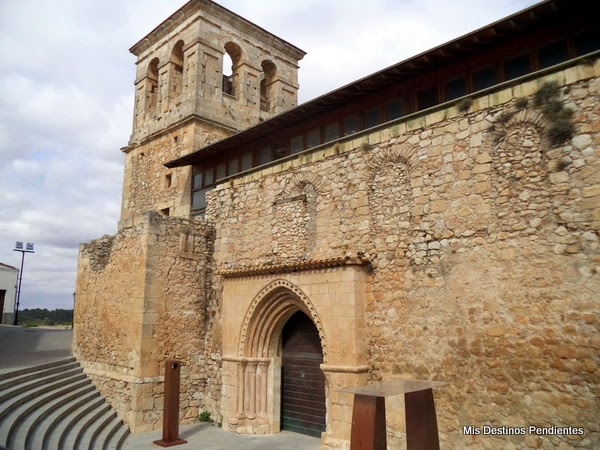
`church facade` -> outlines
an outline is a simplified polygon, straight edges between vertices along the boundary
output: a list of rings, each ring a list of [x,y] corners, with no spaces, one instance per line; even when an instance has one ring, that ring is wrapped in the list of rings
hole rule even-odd
[[[298,106],[297,69],[305,52],[209,0],[191,0],[130,50],[138,57],[133,132],[125,153],[123,204],[118,233],[80,246],[73,350],[90,377],[135,432],[161,427],[163,362],[170,357],[182,359],[181,393],[182,421],[193,422],[204,412],[232,432],[266,434],[284,429],[321,437],[322,449],[348,448],[353,398],[338,389],[394,379],[440,380],[450,383],[435,392],[441,441],[444,448],[593,448],[600,444],[598,423],[600,248],[600,76],[598,25],[580,2],[549,0]],[[584,434],[469,435],[469,427],[510,426],[582,427]],[[402,398],[392,397],[387,402],[388,444],[400,449],[405,442]]]

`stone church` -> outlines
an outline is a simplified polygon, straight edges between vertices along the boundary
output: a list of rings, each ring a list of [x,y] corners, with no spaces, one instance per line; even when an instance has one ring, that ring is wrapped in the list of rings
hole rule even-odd
[[[133,131],[126,147],[122,209],[117,233],[80,246],[73,350],[87,373],[135,433],[162,426],[164,363],[168,357],[183,360],[181,379],[181,420],[191,424],[203,413],[231,432],[265,434],[288,430],[320,437],[322,449],[349,448],[353,396],[338,389],[396,379],[440,380],[449,383],[435,392],[440,437],[443,449],[600,448],[600,101],[599,22],[585,1],[548,0],[298,106],[298,65],[305,52],[210,0],[191,0],[130,49],[137,58]],[[582,427],[584,434],[469,435],[465,427]],[[390,448],[404,448],[403,398],[387,399],[387,435]]]

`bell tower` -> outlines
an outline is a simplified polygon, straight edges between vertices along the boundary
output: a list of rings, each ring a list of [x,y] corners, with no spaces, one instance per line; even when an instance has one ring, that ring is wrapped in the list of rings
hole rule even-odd
[[[190,197],[191,175],[190,168],[167,169],[163,163],[185,155],[297,105],[298,83],[298,62],[305,55],[303,51],[210,0],[191,0],[130,49],[136,57],[135,100],[132,135],[127,146],[122,149],[125,154],[125,169],[120,229],[130,226],[135,215],[146,211],[158,211],[166,215],[188,217],[190,212]]]

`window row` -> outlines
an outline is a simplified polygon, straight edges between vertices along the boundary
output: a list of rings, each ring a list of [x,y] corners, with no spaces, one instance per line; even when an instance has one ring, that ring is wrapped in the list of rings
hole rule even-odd
[[[572,58],[600,49],[600,42],[594,33],[581,34],[571,41],[563,40],[553,42],[528,53],[523,53],[436,83],[424,89],[416,90],[406,89],[404,94],[372,106],[366,107],[330,120],[272,144],[241,152],[206,168],[195,167],[192,190],[192,207],[193,215],[203,214],[206,203],[205,194],[220,180],[303,151],[399,118],[409,113],[429,108],[441,103],[450,101],[541,69],[547,68]]]

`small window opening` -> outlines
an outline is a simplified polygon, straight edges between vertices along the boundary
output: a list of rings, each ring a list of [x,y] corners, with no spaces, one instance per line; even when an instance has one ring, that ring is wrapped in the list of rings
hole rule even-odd
[[[171,187],[172,187],[172,174],[170,173],[165,175],[165,182],[164,184],[167,189]]]
[[[324,131],[324,140],[325,142],[329,142],[339,138],[339,124],[337,120],[326,125],[325,124]]]
[[[466,78],[464,75],[445,82],[444,85],[444,101],[450,101],[458,98],[467,95],[467,87]]]
[[[316,128],[307,132],[307,148],[311,148],[317,146],[321,144],[321,137],[320,128]]]
[[[241,170],[244,171],[249,170],[252,168],[253,164],[253,156],[252,152],[247,152],[242,155],[241,162]]]
[[[165,216],[169,216],[170,214],[170,208],[166,208],[161,210],[160,209],[160,213]]]
[[[505,80],[509,80],[525,75],[531,71],[530,56],[529,54],[524,54],[508,60],[504,62],[503,66],[504,72],[504,76]]]
[[[299,135],[292,137],[290,140],[290,153],[293,154],[301,152],[303,149],[303,135]]]
[[[485,89],[499,83],[498,77],[498,73],[495,66],[490,66],[488,67],[482,68],[474,71],[472,76],[473,86],[473,90],[474,92]]]
[[[381,109],[379,105],[378,106],[368,109],[364,111],[364,125],[365,129],[381,124]]]
[[[272,161],[273,160],[272,153],[272,148],[270,147],[264,147],[266,148],[262,148],[259,152],[259,164],[261,165],[266,164]]]
[[[396,98],[386,103],[386,120],[390,121],[401,117],[406,114],[405,109],[404,102],[403,98]]]
[[[568,50],[566,41],[559,41],[550,44],[540,49],[538,53],[539,68],[542,69],[558,64],[568,59]]]
[[[417,93],[417,102],[418,110],[426,109],[434,106],[439,103],[439,99],[438,86],[435,86],[428,89],[421,91]]]
[[[280,143],[273,146],[273,159],[275,160],[283,158],[288,155],[288,150],[287,143]]]
[[[344,136],[352,134],[360,131],[360,117],[358,113],[356,113],[351,115],[344,117],[343,122],[343,129]]]

